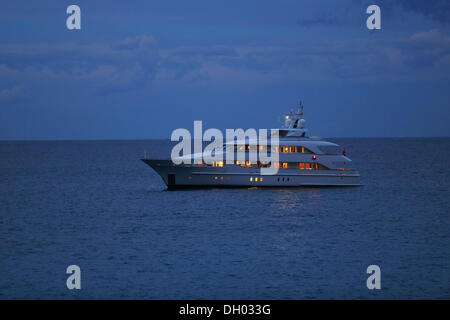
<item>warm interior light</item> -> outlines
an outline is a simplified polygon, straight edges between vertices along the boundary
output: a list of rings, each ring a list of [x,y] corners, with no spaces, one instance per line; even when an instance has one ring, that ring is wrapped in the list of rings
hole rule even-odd
[[[250,177],[250,181],[253,181],[253,177]]]

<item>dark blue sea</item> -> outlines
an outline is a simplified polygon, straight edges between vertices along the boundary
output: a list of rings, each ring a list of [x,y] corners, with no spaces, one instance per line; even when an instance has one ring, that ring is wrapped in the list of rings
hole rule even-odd
[[[363,186],[350,188],[211,189],[167,191],[159,176],[139,160],[144,155],[169,156],[170,143],[161,140],[123,141],[78,141],[0,142],[0,299],[289,299],[450,299],[450,138],[406,138],[401,139],[329,139],[342,145],[361,173]],[[66,268],[73,263],[81,268],[81,290],[68,290]],[[374,264],[381,268],[381,290],[367,290],[367,267]]]

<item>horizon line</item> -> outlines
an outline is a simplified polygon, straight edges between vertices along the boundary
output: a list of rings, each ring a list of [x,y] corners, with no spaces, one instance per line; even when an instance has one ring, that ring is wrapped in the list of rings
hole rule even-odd
[[[99,141],[135,141],[158,140],[167,140],[171,141],[171,138],[105,138],[79,139],[73,138],[51,139],[27,139],[5,138],[0,138],[0,142],[59,142],[92,141],[90,142]],[[422,139],[445,138],[450,138],[450,134],[449,136],[378,136],[370,137],[372,136],[349,137],[348,136],[342,137],[319,137],[322,139]],[[172,142],[177,142],[176,140]]]

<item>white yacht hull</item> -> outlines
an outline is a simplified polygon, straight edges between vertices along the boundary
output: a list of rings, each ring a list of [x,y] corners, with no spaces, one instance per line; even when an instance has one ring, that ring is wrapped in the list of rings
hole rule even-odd
[[[278,174],[274,175],[260,175],[260,171],[258,168],[224,167],[211,167],[205,166],[201,167],[186,165],[173,165],[172,160],[159,160],[143,159],[141,160],[154,169],[160,176],[169,189],[177,188],[210,187],[273,187],[292,187],[315,186],[360,186],[360,174],[356,171],[322,170],[279,170]]]

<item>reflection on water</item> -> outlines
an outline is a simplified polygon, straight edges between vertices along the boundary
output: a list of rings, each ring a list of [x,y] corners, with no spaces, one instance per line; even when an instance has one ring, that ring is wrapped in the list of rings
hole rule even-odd
[[[271,189],[270,195],[272,200],[271,204],[270,204],[272,208],[277,209],[275,208],[281,209],[282,212],[287,213],[300,213],[305,210],[310,209],[320,203],[321,193],[321,188],[301,188],[294,187],[296,188],[283,188]]]

